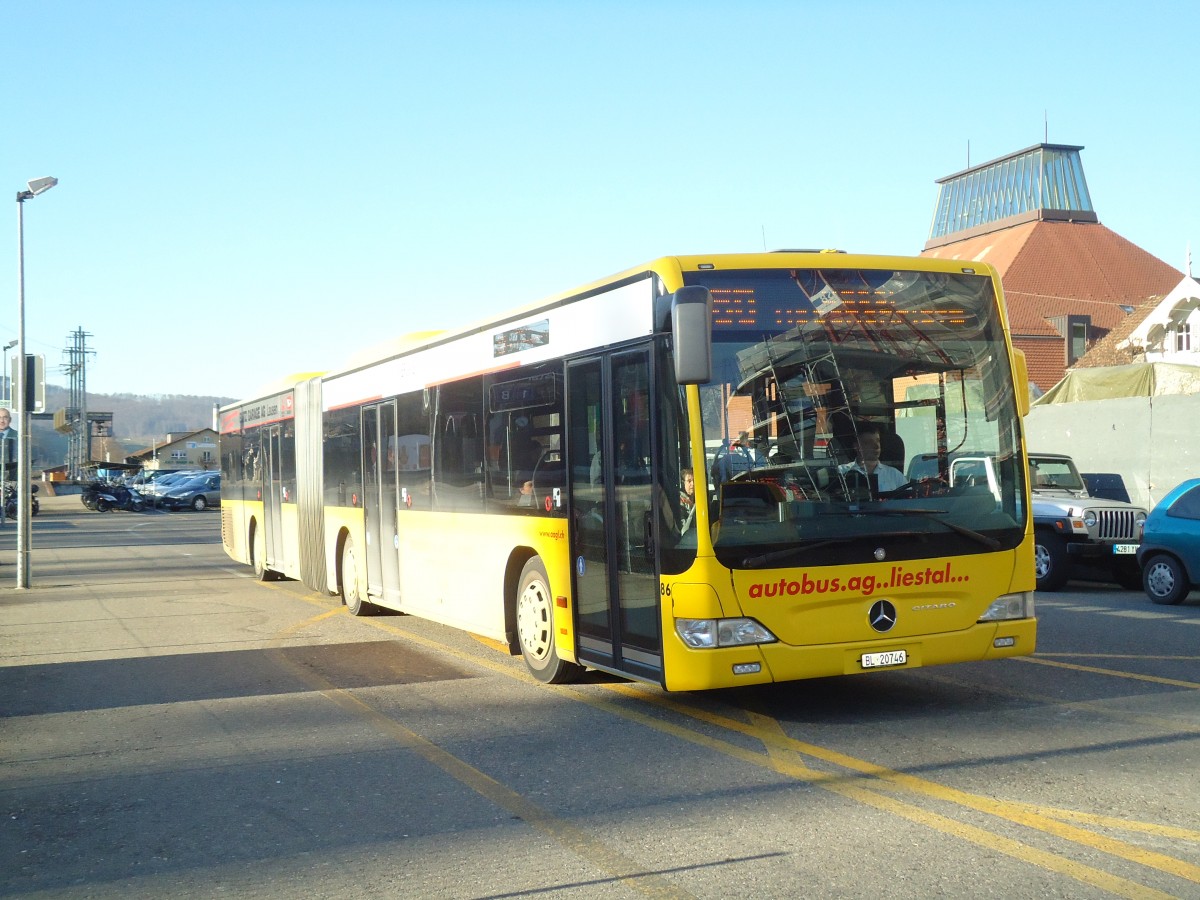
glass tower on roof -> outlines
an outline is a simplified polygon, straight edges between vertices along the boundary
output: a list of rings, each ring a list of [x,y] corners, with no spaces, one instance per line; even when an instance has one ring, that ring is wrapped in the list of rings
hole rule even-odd
[[[1088,190],[1079,153],[1084,147],[1043,143],[938,180],[940,187],[927,249],[1030,221],[1047,220],[1098,222]]]

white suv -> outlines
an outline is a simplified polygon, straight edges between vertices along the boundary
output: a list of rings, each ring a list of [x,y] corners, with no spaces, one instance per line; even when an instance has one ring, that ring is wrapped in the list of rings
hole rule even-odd
[[[1073,566],[1081,565],[1102,571],[1125,589],[1141,589],[1141,575],[1136,556],[1147,514],[1145,509],[1126,502],[1092,497],[1071,458],[1060,454],[1030,453],[1029,458],[1033,516],[1035,529],[1035,566],[1038,591],[1060,590],[1069,578]]]

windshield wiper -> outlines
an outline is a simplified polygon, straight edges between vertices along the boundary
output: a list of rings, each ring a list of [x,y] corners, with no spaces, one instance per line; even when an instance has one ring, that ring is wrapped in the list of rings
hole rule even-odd
[[[871,510],[874,514],[890,516],[919,516],[928,518],[959,534],[974,540],[991,550],[1001,549],[1001,542],[989,536],[953,522],[942,517],[947,511],[939,509],[906,508],[896,508]]]
[[[909,516],[917,516],[930,519],[952,531],[975,541],[990,550],[998,550],[1002,548],[1001,542],[987,535],[957,524],[941,517],[947,511],[938,509],[898,508],[894,509],[873,509],[870,514],[904,517]],[[866,535],[855,535],[845,537],[828,539],[800,545],[795,545],[779,550],[744,558],[742,562],[745,568],[759,568],[808,553],[815,550],[830,546],[861,541]],[[876,537],[928,537],[930,532],[918,531],[894,531]]]
[[[757,568],[795,556],[828,546],[849,543],[859,540],[860,536],[827,539],[805,544],[794,545],[784,549],[746,558],[742,561],[744,568]]]

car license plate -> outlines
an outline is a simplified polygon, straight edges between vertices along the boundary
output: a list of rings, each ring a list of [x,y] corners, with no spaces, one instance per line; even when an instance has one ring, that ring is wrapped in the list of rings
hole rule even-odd
[[[902,665],[907,662],[907,650],[897,650],[862,654],[860,661],[863,668],[870,668]]]
[[[1116,555],[1131,555],[1136,554],[1138,548],[1138,544],[1117,544],[1113,546],[1113,553]]]

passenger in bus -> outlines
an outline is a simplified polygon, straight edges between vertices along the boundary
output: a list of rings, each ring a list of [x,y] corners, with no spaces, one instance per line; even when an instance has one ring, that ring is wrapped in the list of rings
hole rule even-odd
[[[681,476],[682,484],[680,492],[680,507],[685,513],[690,515],[694,511],[695,505],[695,482],[694,473],[691,468],[685,468],[681,470]]]
[[[872,495],[897,490],[909,482],[901,471],[880,461],[882,442],[880,428],[872,423],[863,423],[858,426],[856,438],[856,460],[840,468],[843,474],[858,473],[866,478],[870,485]]]
[[[678,538],[688,531],[694,524],[696,505],[694,471],[684,467],[681,471],[681,484],[678,495],[678,504],[672,504],[665,490],[657,484],[654,489],[659,507],[665,537]]]

